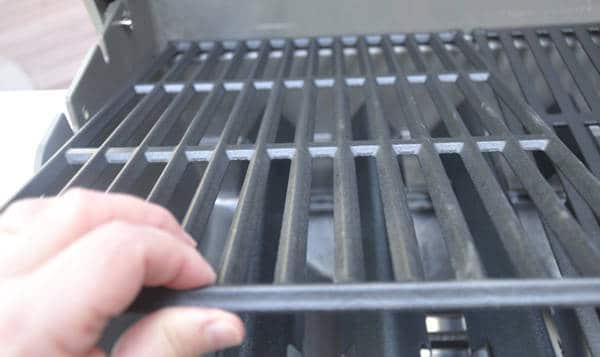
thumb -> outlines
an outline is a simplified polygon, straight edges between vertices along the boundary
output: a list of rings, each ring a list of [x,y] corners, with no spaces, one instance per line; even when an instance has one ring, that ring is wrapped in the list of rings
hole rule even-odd
[[[162,356],[191,357],[237,345],[242,342],[244,331],[242,321],[235,315],[221,310],[213,309],[191,308],[165,308],[147,316],[128,329],[120,338],[113,350],[111,355],[117,357],[142,356]]]

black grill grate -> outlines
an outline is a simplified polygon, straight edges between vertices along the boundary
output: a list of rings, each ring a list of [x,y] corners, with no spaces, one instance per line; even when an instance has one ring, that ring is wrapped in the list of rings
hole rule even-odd
[[[41,170],[15,198],[57,194],[74,185],[135,194],[170,208],[199,243],[200,249],[219,271],[219,286],[194,292],[146,291],[133,308],[138,312],[173,304],[203,304],[245,312],[250,338],[241,351],[258,355],[294,355],[290,348],[312,355],[361,355],[367,348],[388,355],[448,350],[499,355],[546,355],[552,352],[578,356],[585,348],[600,356],[598,315],[593,307],[563,308],[600,304],[600,227],[600,162],[599,145],[600,32],[595,26],[531,29],[399,35],[328,37],[306,39],[172,43],[142,76],[106,105]],[[374,329],[369,338],[358,338],[359,325]],[[437,311],[452,315],[430,315]]]

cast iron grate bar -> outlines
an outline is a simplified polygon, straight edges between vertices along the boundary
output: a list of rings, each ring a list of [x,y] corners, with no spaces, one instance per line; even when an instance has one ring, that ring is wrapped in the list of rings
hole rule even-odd
[[[282,285],[220,286],[202,291],[192,291],[173,294],[163,289],[154,289],[148,296],[140,298],[133,308],[134,312],[148,312],[167,305],[185,305],[219,307],[240,312],[332,311],[393,310],[411,310],[444,311],[462,309],[466,306],[473,309],[517,307],[568,306],[593,305],[597,304],[597,295],[600,291],[598,278],[580,278],[578,279],[560,279],[556,281],[529,279],[525,280],[486,280],[478,282],[407,282],[402,284],[386,283],[338,284]]]
[[[434,79],[428,87],[431,92],[432,97],[451,135],[455,137],[461,137],[464,141],[464,146],[460,154],[466,168],[478,191],[498,233],[502,239],[504,247],[507,251],[520,275],[530,277],[549,276],[547,269],[542,261],[543,257],[538,256],[536,246],[527,236],[520,222],[492,171],[481,152],[477,149],[470,135],[459,114],[444,93],[439,82]]]
[[[364,272],[360,226],[360,214],[358,204],[358,197],[354,157],[349,147],[348,142],[352,135],[352,131],[348,106],[347,90],[342,80],[342,76],[345,68],[342,43],[336,39],[333,44],[334,70],[335,77],[334,92],[334,113],[336,150],[333,163],[334,189],[335,263],[334,282],[340,283],[345,282],[360,281],[364,279]]]
[[[409,130],[415,138],[424,139],[418,154],[419,160],[430,189],[429,193],[444,231],[451,260],[458,279],[477,279],[485,277],[485,270],[481,263],[480,258],[477,252],[470,232],[448,178],[443,168],[442,163],[435,149],[428,131],[424,124],[410,85],[402,74],[396,80],[396,87],[400,106],[403,110],[405,119]],[[392,45],[389,37],[385,36],[382,41],[384,53],[392,68],[393,73],[401,73],[401,66],[393,55]],[[420,57],[417,57],[418,66],[422,68],[423,64]]]
[[[521,87],[524,91],[527,100],[540,110],[542,106],[531,85],[527,73],[523,71],[524,65],[517,55],[512,42],[507,33],[501,33],[500,37],[507,51],[514,72]],[[560,176],[576,215],[580,220],[585,231],[596,241],[598,234],[598,225],[589,207],[583,203],[580,196],[564,175]],[[575,309],[576,318],[579,322],[588,346],[594,356],[600,354],[600,348],[598,344],[597,332],[600,325],[597,314],[592,308],[585,307]],[[564,250],[556,242],[556,235],[550,233],[551,241],[554,247],[557,262],[564,277],[577,274],[570,261],[566,258]],[[574,64],[575,60],[561,42],[565,40],[561,32],[556,29],[551,29],[550,32],[553,40],[557,45],[573,76],[580,69]],[[569,110],[568,124],[576,138],[582,138],[584,142],[591,138],[586,133],[582,133],[583,126],[579,120],[573,120],[577,114],[570,105]],[[598,154],[597,147],[584,145],[583,154],[587,161]],[[478,43],[488,51],[487,60],[493,59],[487,45],[485,36],[478,34]],[[591,88],[586,84],[583,91],[591,108],[596,108],[593,99],[589,99]],[[586,38],[580,29],[577,30],[578,36]],[[584,81],[579,73],[578,82]],[[596,173],[592,165],[592,171]]]
[[[219,273],[219,283],[243,283],[248,279],[247,275],[248,267],[251,262],[251,252],[254,251],[253,246],[261,243],[257,224],[262,218],[265,202],[266,185],[271,161],[266,150],[266,143],[274,141],[281,116],[283,101],[283,86],[281,80],[277,80],[271,90],[261,123],[256,142],[254,154],[250,162],[240,195],[238,204],[225,245]],[[287,41],[279,67],[277,77],[282,78],[287,73],[292,55],[291,42]]]
[[[303,258],[306,256],[310,199],[311,175],[311,164],[312,158],[307,146],[312,137],[314,129],[314,120],[316,101],[316,90],[313,84],[313,79],[318,67],[318,44],[313,38],[308,46],[307,61],[305,73],[307,82],[302,89],[302,100],[295,133],[295,153],[291,161],[282,226],[280,236],[274,278],[275,283],[288,283],[301,282],[306,279],[306,265]]]
[[[108,188],[107,192],[128,192],[139,178],[148,163],[144,156],[149,145],[154,142],[159,142],[165,138],[186,106],[192,98],[194,92],[190,81],[188,82],[183,90],[177,95],[157,121],[144,139],[132,154],[123,168],[116,177]],[[221,53],[221,47],[217,45],[212,50],[207,60],[202,65],[197,72],[192,75],[192,78],[203,75],[209,68],[213,66],[215,61]],[[186,64],[190,62],[192,57],[198,55],[198,50],[193,47],[189,49],[181,60]],[[166,75],[170,78],[177,75],[176,70]],[[184,66],[178,66],[179,72],[185,68]],[[213,93],[218,97],[219,91],[215,90]],[[204,120],[200,123],[208,123],[208,120]],[[193,123],[189,125],[194,128]]]
[[[252,313],[288,314],[278,323],[277,339],[288,343],[290,324],[306,321],[306,339],[315,338],[310,317],[290,317],[292,313],[314,311],[342,312],[378,310],[369,323],[387,330],[378,337],[389,355],[447,343],[455,347],[481,342],[468,325],[484,330],[503,318],[489,309],[520,308],[532,331],[541,327],[543,338],[531,345],[540,354],[547,350],[554,323],[566,349],[577,343],[565,336],[571,313],[592,355],[598,355],[599,319],[593,306],[600,305],[600,181],[599,118],[600,51],[594,25],[478,31],[468,36],[461,32],[225,41],[173,42],[61,148],[13,199],[62,193],[71,187],[82,186],[113,192],[131,192],[179,212],[183,226],[197,240],[202,253],[212,246],[210,260],[219,272],[219,286],[196,291],[176,292],[160,289],[147,290],[131,309],[142,313],[167,305],[208,305],[246,312],[255,337],[266,318]],[[455,333],[451,344],[436,332],[427,341],[424,323],[427,312],[448,311],[466,320],[468,330]],[[281,188],[279,212],[270,211],[273,186]],[[326,323],[336,326],[359,316],[331,315]],[[377,240],[365,228],[374,217],[380,224]],[[436,269],[444,272],[444,281],[428,281],[428,273]],[[185,110],[197,98],[202,101],[191,115]],[[274,160],[290,161],[283,174]],[[412,328],[418,336],[407,342],[406,330]],[[180,130],[170,146],[160,144]],[[193,175],[187,170],[196,164],[203,168]],[[190,115],[183,129],[178,126],[183,115]],[[489,247],[498,248],[498,257],[491,257]],[[370,197],[371,206],[363,206],[364,197]],[[378,260],[367,256],[376,249]]]
[[[222,83],[217,83],[196,114],[190,123],[179,143],[173,152],[169,161],[162,174],[158,179],[149,195],[148,200],[159,204],[166,205],[178,181],[180,181],[185,169],[187,162],[185,151],[186,147],[193,144],[192,139],[203,136],[211,121],[211,117],[222,99],[224,94],[224,89]],[[215,66],[215,62],[222,53],[222,47],[219,45],[214,45],[208,58],[202,65],[197,75],[191,78],[204,77],[208,71]],[[241,49],[234,56],[234,58],[241,57]],[[228,69],[223,72],[227,73]]]
[[[511,39],[507,33],[502,33],[499,35],[518,82],[529,104],[536,108],[539,113],[545,110],[539,98],[525,69],[525,65],[519,57]],[[561,178],[575,212],[582,222],[583,228],[590,234],[598,238],[600,233],[600,229],[589,208],[586,204],[582,202],[582,198],[566,178]],[[600,172],[598,166],[598,151],[593,145],[589,145],[589,135],[580,120],[576,120],[577,113],[569,112],[567,118],[568,125],[571,129],[574,136],[580,141],[587,141],[588,145],[580,145],[584,157],[587,163],[591,163],[590,168],[595,175],[599,178]],[[482,48],[489,48],[486,41],[486,37],[480,34],[478,38],[481,42]],[[545,117],[545,122],[549,122]]]
[[[546,181],[537,169],[534,163],[514,140],[510,131],[498,115],[479,95],[477,90],[470,81],[465,80],[460,71],[457,80],[457,84],[463,91],[467,100],[475,110],[485,126],[492,134],[499,134],[510,138],[505,146],[504,154],[515,172],[536,204],[544,221],[556,232],[559,237],[569,237],[563,242],[573,262],[579,266],[580,270],[589,274],[598,274],[596,260],[599,253],[592,240],[587,237],[582,229],[559,200],[552,188]],[[454,70],[458,69],[455,63],[445,54],[440,51],[441,44],[438,38],[434,38],[434,46],[446,60],[447,66]]]
[[[197,235],[202,236],[202,230],[206,227],[212,209],[212,205],[215,200],[218,193],[218,189],[224,177],[228,164],[228,158],[225,151],[226,145],[237,139],[245,113],[248,108],[256,90],[247,79],[241,91],[236,99],[235,104],[227,121],[220,138],[219,143],[215,148],[206,171],[195,193],[190,206],[183,221],[184,228],[189,231],[198,232]],[[255,64],[248,77],[251,78],[260,74],[263,69],[268,53],[268,43],[263,41],[258,59]],[[246,45],[239,44],[240,48]]]

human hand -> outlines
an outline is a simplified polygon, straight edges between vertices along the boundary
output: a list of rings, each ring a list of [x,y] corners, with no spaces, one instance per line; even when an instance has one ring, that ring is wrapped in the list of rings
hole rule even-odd
[[[0,217],[0,344],[4,355],[33,356],[105,356],[104,352],[95,347],[109,319],[123,312],[134,299],[143,286],[163,286],[175,289],[194,288],[213,283],[216,274],[195,248],[195,243],[167,210],[128,195],[102,193],[79,189],[75,189],[58,198],[30,199],[19,201],[10,206]],[[145,317],[132,326],[122,335],[112,351],[113,356],[193,356],[242,343],[244,331],[240,319],[233,314],[215,309],[173,307],[160,310]]]

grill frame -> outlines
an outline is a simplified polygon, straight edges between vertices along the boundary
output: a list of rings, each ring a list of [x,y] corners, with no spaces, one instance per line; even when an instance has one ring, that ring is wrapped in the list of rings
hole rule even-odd
[[[583,275],[599,276],[598,223],[594,215],[600,217],[600,152],[587,126],[600,124],[594,116],[600,109],[597,94],[568,49],[564,34],[573,33],[584,46],[594,46],[585,25],[566,28],[523,29],[476,31],[466,38],[461,31],[411,35],[356,36],[238,41],[179,42],[168,46],[151,66],[84,125],[13,199],[44,195],[48,182],[61,179],[60,174],[71,165],[83,165],[58,192],[77,186],[89,186],[107,164],[124,164],[106,192],[129,191],[148,164],[167,163],[147,200],[165,205],[190,161],[207,162],[207,167],[181,224],[201,238],[230,161],[249,161],[235,215],[226,240],[219,276],[220,286],[182,293],[157,288],[143,293],[130,311],[143,312],[170,305],[196,305],[220,307],[240,312],[283,313],[317,311],[423,311],[472,310],[492,308],[579,307],[575,311],[591,351],[597,352],[598,316],[592,306],[600,304],[600,279],[577,277]],[[303,257],[306,253],[311,160],[322,157],[333,159],[335,244],[334,284],[302,284]],[[397,157],[404,155],[416,156],[426,177],[429,193],[444,235],[456,281],[426,282]],[[488,279],[462,209],[440,159],[440,154],[459,154],[521,279]],[[364,282],[363,254],[355,161],[355,157],[374,157],[381,191],[388,194],[381,196],[392,269],[379,277],[394,276],[395,283]],[[263,218],[267,180],[272,159],[292,160],[273,285],[252,284],[253,246],[261,232],[255,223]],[[540,243],[528,239],[519,218],[482,154],[495,151],[505,157],[535,203],[550,233],[547,245],[555,255],[532,254]],[[514,46],[512,36],[524,36],[562,114],[548,114]],[[320,87],[334,91],[335,139],[327,143],[310,142],[316,98]],[[549,35],[590,108],[589,112],[577,111],[538,41],[539,35]],[[293,143],[274,143],[285,90],[301,88],[301,109]],[[412,139],[392,139],[381,106],[378,88],[391,85],[395,88]],[[431,137],[410,89],[415,82],[425,85],[451,137]],[[165,136],[195,92],[208,93],[176,147],[154,147],[149,144]],[[270,93],[254,145],[234,143],[253,98],[259,90]],[[353,141],[347,103],[350,87],[363,89],[371,140]],[[216,145],[197,145],[192,139],[201,136],[223,95],[233,92],[238,94]],[[444,82],[457,86],[490,134],[483,136],[472,135],[444,89]],[[206,59],[192,77],[202,79],[225,51],[233,52],[229,65],[212,81],[173,82],[200,51],[209,51]],[[574,213],[566,208],[528,153],[545,152],[557,170]],[[122,147],[115,144],[135,131],[162,98],[173,93],[174,98],[136,147]],[[525,101],[506,84],[487,42],[496,37],[502,42]],[[529,133],[514,132],[477,89],[475,83],[486,83],[502,101],[501,110],[509,110]],[[136,94],[143,97],[97,148],[80,146],[97,136],[103,126]],[[393,45],[405,46],[420,73],[406,75],[393,57]],[[376,75],[368,47],[379,46],[387,57],[391,75]],[[294,48],[308,51],[304,77],[288,78]],[[318,48],[332,49],[333,74],[325,78],[317,75]],[[344,48],[355,48],[363,75],[354,77],[344,73]],[[444,71],[429,71],[418,47],[426,42],[444,66]],[[257,51],[257,57],[246,78],[229,80],[248,51]],[[274,78],[259,78],[273,51],[281,51],[281,62]],[[179,52],[183,55],[157,83],[144,81]],[[476,67],[467,73],[446,48],[450,42]],[[575,141],[565,144],[554,130],[567,126]],[[600,50],[589,50],[589,58],[600,69]],[[578,159],[574,152],[580,152],[589,169]],[[557,265],[559,273],[548,266]]]

